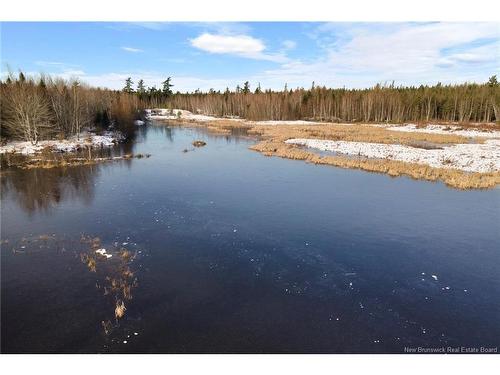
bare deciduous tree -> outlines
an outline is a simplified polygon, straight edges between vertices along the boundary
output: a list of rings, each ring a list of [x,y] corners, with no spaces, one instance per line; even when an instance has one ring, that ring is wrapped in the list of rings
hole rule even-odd
[[[12,84],[7,88],[3,88],[2,96],[5,96],[5,100],[2,100],[2,120],[3,126],[11,136],[23,139],[35,145],[41,139],[49,137],[54,130],[53,119],[49,103],[43,92],[29,80]]]

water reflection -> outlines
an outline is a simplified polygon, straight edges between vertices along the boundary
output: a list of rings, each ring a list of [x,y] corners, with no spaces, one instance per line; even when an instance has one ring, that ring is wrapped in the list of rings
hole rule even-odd
[[[15,168],[3,168],[1,179],[1,199],[14,198],[22,209],[30,215],[38,211],[47,213],[56,206],[65,201],[74,201],[78,200],[87,205],[91,204],[94,197],[95,184],[103,168],[107,168],[114,163],[122,163],[130,168],[134,159],[124,159],[117,161],[105,161],[101,163],[78,166],[47,168],[35,168],[23,170]],[[92,151],[92,158],[109,158],[133,153],[134,142],[127,142],[111,148],[100,148]],[[88,151],[79,151],[83,153]]]
[[[94,196],[94,187],[95,181],[99,174],[101,165],[90,165],[82,167],[58,168],[44,169],[36,168],[24,171],[14,171],[7,173],[1,178],[2,192],[2,200],[10,195],[15,198],[21,208],[30,215],[37,211],[47,212],[63,201],[68,200],[80,200],[86,204],[90,204]]]
[[[238,136],[214,135],[201,128],[146,126],[138,129],[134,152],[152,154],[151,159],[105,163],[88,167],[10,172],[3,180],[2,236],[4,240],[2,252],[2,350],[9,352],[115,352],[265,353],[402,352],[404,346],[497,346],[500,333],[498,325],[500,280],[498,244],[498,210],[494,204],[499,191],[453,191],[440,184],[308,164],[279,158],[267,158],[246,148],[253,143],[242,134]],[[58,208],[47,215],[35,215],[30,221],[22,211],[34,212],[46,205]],[[181,152],[195,140],[204,140],[208,145],[188,153]],[[85,208],[73,203],[77,199],[84,199]]]

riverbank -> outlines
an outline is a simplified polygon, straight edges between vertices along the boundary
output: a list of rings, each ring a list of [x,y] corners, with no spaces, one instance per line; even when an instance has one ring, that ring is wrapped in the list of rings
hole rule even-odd
[[[370,171],[396,176],[404,175],[412,178],[433,181],[441,181],[451,187],[461,189],[477,189],[492,188],[500,184],[500,126],[496,124],[401,124],[326,123],[307,121],[250,121],[234,118],[221,118],[192,113],[188,111],[174,109],[149,112],[149,118],[182,125],[206,127],[210,131],[222,134],[229,134],[234,128],[244,128],[248,134],[258,136],[259,142],[249,148],[268,156],[276,156],[319,164]]]
[[[25,141],[12,141],[0,146],[0,154],[10,153],[14,154],[33,155],[44,151],[49,151],[62,153],[67,152],[72,152],[83,149],[90,148],[109,147],[124,141],[125,137],[123,133],[119,131],[105,131],[99,134],[96,133],[89,130],[85,130],[78,135],[73,136],[67,139],[55,140],[44,140],[40,141],[35,144]]]
[[[84,165],[93,165],[99,163],[111,161],[126,160],[137,158],[149,158],[151,154],[135,154],[129,151],[120,153],[112,152],[112,147],[120,143],[124,142],[126,138],[122,132],[118,131],[105,131],[98,134],[89,130],[85,130],[77,136],[70,137],[69,139],[55,140],[43,140],[34,145],[30,142],[18,141],[12,141],[0,146],[0,155],[2,167],[13,167],[23,169],[42,168],[47,169],[51,168]]]

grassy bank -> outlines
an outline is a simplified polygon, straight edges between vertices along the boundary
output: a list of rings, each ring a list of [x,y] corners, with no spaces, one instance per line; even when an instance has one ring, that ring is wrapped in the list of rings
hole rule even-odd
[[[300,160],[315,164],[330,165],[343,168],[359,169],[367,171],[387,174],[394,177],[402,176],[431,181],[441,181],[451,187],[459,189],[481,189],[492,188],[500,184],[500,172],[478,173],[473,173],[451,168],[437,168],[426,165],[386,159],[375,159],[337,155],[321,155],[309,149],[285,143],[286,140],[299,138],[332,140],[354,142],[365,142],[381,144],[393,144],[430,149],[448,145],[469,143],[471,139],[460,135],[452,134],[436,134],[420,132],[406,132],[391,130],[384,127],[365,124],[320,124],[302,125],[284,124],[266,125],[250,121],[239,121],[220,119],[212,121],[198,122],[180,118],[170,122],[179,125],[203,127],[210,131],[219,134],[230,134],[237,129],[244,129],[246,133],[257,137],[260,141],[249,148],[268,156],[276,156],[289,159]],[[475,129],[481,134],[500,130],[500,125],[491,125],[468,126],[467,129]],[[476,137],[472,141],[480,144],[486,141],[486,137]]]

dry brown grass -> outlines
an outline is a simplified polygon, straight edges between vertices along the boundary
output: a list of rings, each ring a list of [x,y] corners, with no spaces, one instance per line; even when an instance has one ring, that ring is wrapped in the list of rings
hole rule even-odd
[[[95,273],[96,271],[97,261],[95,257],[89,254],[81,254],[80,257],[81,261],[87,266],[90,271]]]
[[[424,142],[436,144],[450,144],[467,143],[467,138],[453,134],[439,134],[417,133],[392,131],[384,128],[367,125],[352,125],[326,124],[324,125],[256,125],[249,130],[249,133],[257,134],[275,140],[285,140],[293,138],[308,138],[349,141],[376,143],[408,145],[417,142]],[[478,142],[484,142],[484,139],[478,139]]]
[[[421,179],[431,181],[442,181],[448,186],[459,189],[482,189],[494,187],[500,183],[500,173],[471,173],[453,169],[435,168],[420,164],[407,163],[399,161],[389,160],[362,158],[350,158],[342,156],[322,156],[310,151],[291,145],[286,144],[281,141],[269,140],[265,140],[249,148],[260,152],[267,156],[277,156],[290,159],[301,160],[315,164],[330,165],[343,168],[359,169],[371,172],[384,173],[394,177],[403,175],[416,179]]]
[[[120,300],[118,300],[116,301],[115,312],[115,316],[116,320],[117,320],[123,317],[125,313],[126,309],[124,302]]]
[[[138,284],[134,273],[130,268],[132,261],[137,257],[137,252],[132,252],[123,247],[116,248],[110,251],[116,256],[109,258],[95,253],[99,249],[103,246],[100,238],[96,237],[81,235],[80,242],[88,246],[87,250],[80,254],[80,259],[88,268],[92,272],[96,273],[100,281],[96,283],[96,288],[103,290],[104,296],[112,296],[115,303],[114,312],[116,321],[124,316],[126,309],[123,301],[129,301],[133,299],[132,291]],[[107,327],[107,321],[103,321],[103,327],[106,333],[113,327]]]
[[[232,127],[247,128],[247,132],[260,137],[261,141],[249,148],[269,156],[277,156],[290,159],[301,160],[316,164],[330,165],[343,168],[360,169],[371,172],[383,173],[393,176],[403,176],[431,181],[442,181],[448,186],[459,189],[484,189],[494,187],[500,183],[500,172],[484,173],[471,173],[454,169],[436,168],[425,165],[383,159],[353,158],[342,156],[322,156],[312,151],[284,143],[287,139],[298,138],[307,138],[376,143],[409,145],[424,144],[429,148],[437,148],[441,145],[467,143],[467,138],[454,134],[432,134],[391,131],[384,128],[363,124],[334,124],[330,123],[310,125],[264,125],[247,122],[241,122],[222,120],[205,123],[197,123],[196,126],[203,126],[210,130],[214,128],[229,131]],[[487,127],[492,130],[492,124],[475,124],[470,126],[480,129]],[[476,142],[480,143],[484,142],[484,138],[476,138]],[[185,122],[189,126],[195,125],[190,122]]]
[[[31,157],[18,159],[14,162],[9,163],[9,167],[11,166],[23,169],[31,169],[35,168],[48,169],[60,167],[69,167],[76,166],[93,165],[105,162],[113,161],[126,160],[136,158],[138,159],[151,157],[151,154],[140,154],[125,154],[120,156],[108,157],[101,157],[89,159],[78,157],[67,157],[46,159],[42,159],[35,157]]]

